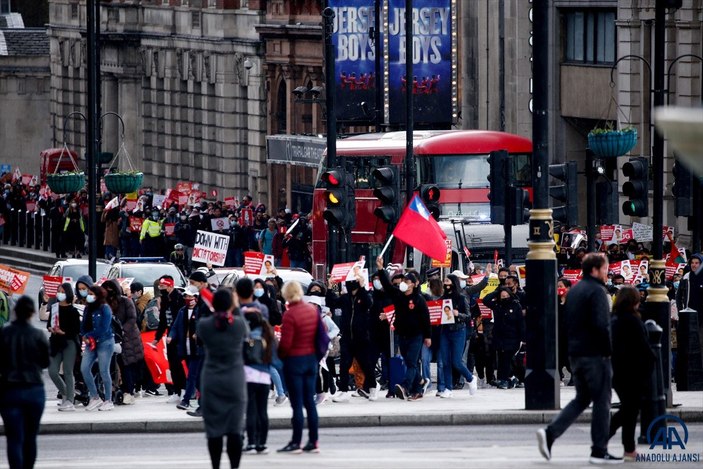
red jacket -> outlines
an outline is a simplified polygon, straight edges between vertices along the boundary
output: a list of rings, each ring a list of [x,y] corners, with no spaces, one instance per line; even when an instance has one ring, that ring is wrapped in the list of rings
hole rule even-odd
[[[315,353],[315,344],[317,328],[317,323],[320,318],[316,307],[307,303],[301,301],[296,303],[290,304],[283,317],[281,329],[281,339],[279,344],[278,353],[281,358],[297,356],[311,355]]]

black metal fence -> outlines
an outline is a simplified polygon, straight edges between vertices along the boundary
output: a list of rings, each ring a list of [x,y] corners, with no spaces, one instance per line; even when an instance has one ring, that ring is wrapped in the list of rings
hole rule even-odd
[[[13,208],[9,210],[6,221],[4,225],[3,240],[4,244],[46,251],[52,250],[52,222],[48,215],[41,212],[21,210],[17,210]]]

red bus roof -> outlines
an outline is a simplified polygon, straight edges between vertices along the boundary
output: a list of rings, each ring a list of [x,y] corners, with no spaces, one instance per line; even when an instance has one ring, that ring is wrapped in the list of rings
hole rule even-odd
[[[414,131],[414,151],[416,155],[453,155],[486,154],[492,151],[504,149],[511,153],[532,153],[532,144],[531,140],[517,135],[495,131],[471,130],[457,130],[455,131]],[[360,135],[338,140],[337,145],[337,154],[341,156],[386,156],[405,157],[405,131],[384,133],[375,133]]]

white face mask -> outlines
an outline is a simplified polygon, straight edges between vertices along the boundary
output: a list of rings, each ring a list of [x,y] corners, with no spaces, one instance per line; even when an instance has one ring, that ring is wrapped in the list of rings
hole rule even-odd
[[[404,282],[401,282],[399,285],[399,290],[404,293],[405,292],[409,289],[408,284]]]
[[[378,290],[382,290],[382,285],[380,280],[378,279],[374,279],[373,281],[373,285],[374,289]]]
[[[65,301],[66,299],[66,294],[63,292],[58,292],[56,296],[58,301],[61,302]]]
[[[460,280],[459,285],[460,283],[460,288],[463,289],[467,286],[467,284],[465,280]]]
[[[96,301],[96,297],[93,295],[88,295],[86,298],[87,303],[94,303]]]

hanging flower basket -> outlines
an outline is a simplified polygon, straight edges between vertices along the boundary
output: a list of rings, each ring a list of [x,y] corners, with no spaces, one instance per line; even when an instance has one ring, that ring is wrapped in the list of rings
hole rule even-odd
[[[105,185],[110,192],[114,194],[123,194],[135,192],[142,186],[143,180],[143,172],[130,171],[128,172],[116,172],[105,175]]]
[[[588,135],[588,146],[595,155],[606,158],[617,157],[625,155],[636,145],[638,136],[637,129],[632,126],[622,130],[608,129],[594,129]]]
[[[47,183],[52,192],[60,194],[66,194],[80,191],[85,185],[85,174],[82,172],[74,172],[72,173],[56,173],[47,175]]]

